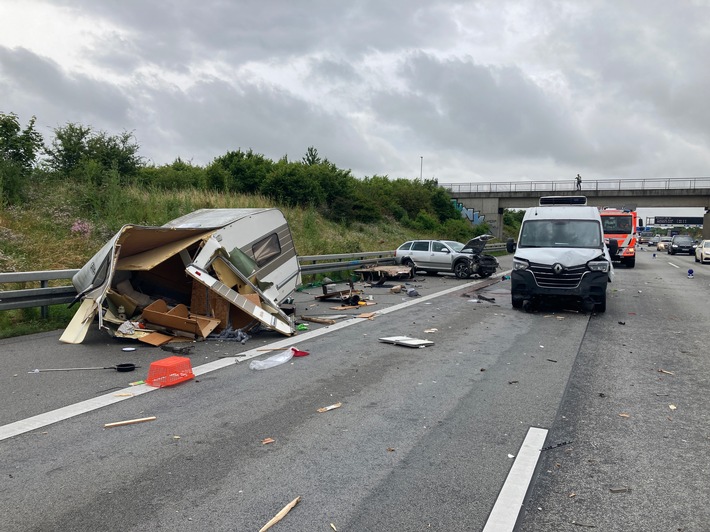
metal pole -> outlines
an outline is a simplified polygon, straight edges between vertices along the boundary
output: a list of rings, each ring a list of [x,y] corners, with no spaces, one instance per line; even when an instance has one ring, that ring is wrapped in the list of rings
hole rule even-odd
[[[420,181],[422,181],[423,169],[423,156],[420,156]]]

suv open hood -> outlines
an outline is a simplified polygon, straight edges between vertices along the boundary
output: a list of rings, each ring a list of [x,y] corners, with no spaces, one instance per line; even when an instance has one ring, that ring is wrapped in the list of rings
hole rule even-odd
[[[485,234],[476,237],[468,241],[464,247],[462,248],[461,253],[471,253],[474,255],[479,255],[483,250],[486,244],[489,239],[493,238],[493,236],[489,234]]]

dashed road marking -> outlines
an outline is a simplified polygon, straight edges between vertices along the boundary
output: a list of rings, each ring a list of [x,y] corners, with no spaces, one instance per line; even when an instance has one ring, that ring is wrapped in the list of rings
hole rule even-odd
[[[530,427],[511,469],[485,525],[483,532],[511,532],[514,528],[521,508],[547,435],[549,430],[535,427]]]

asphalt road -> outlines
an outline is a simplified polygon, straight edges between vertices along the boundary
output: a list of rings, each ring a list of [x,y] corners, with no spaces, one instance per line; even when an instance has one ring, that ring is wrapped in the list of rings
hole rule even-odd
[[[0,530],[258,530],[290,501],[300,496],[300,502],[273,531],[482,530],[530,426],[550,430],[531,488],[524,502],[517,530],[552,531],[595,527],[599,530],[707,530],[707,458],[709,447],[706,350],[710,342],[706,306],[710,284],[710,266],[695,266],[690,257],[653,256],[642,252],[633,270],[619,269],[606,314],[591,316],[565,309],[544,309],[531,313],[512,310],[505,279],[482,289],[449,276],[420,276],[413,282],[422,297],[412,299],[384,288],[364,288],[376,304],[364,310],[378,312],[373,320],[357,319],[328,327],[310,323],[310,330],[288,340],[276,333],[260,333],[244,344],[208,341],[197,344],[190,357],[197,379],[175,386],[141,393],[127,383],[145,378],[150,363],[171,354],[138,344],[135,352],[122,352],[129,345],[94,330],[82,346],[60,345],[58,332],[0,341],[0,385],[3,391],[0,432],[57,409],[109,399],[120,401],[0,440]],[[311,354],[263,371],[252,370],[232,354],[265,359],[273,354],[255,350],[291,342]],[[297,313],[315,315],[357,313],[331,310],[332,303],[315,302],[316,288],[297,294]],[[127,361],[142,366],[133,373],[119,373],[112,369],[27,373],[35,369],[109,366]],[[417,350],[383,343],[378,338],[402,335],[432,340],[434,345]],[[103,424],[150,416],[156,420],[107,430]],[[342,406],[321,414],[317,409],[338,403]],[[695,279],[686,278],[687,266],[696,269]],[[116,398],[134,390],[142,395]]]

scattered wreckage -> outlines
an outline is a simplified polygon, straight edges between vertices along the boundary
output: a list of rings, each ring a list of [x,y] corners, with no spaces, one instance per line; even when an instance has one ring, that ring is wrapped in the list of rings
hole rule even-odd
[[[175,339],[199,339],[228,328],[248,330],[259,325],[286,335],[293,335],[296,331],[293,318],[287,313],[286,300],[301,282],[301,274],[291,233],[283,213],[279,209],[259,208],[255,209],[202,209],[176,219],[160,227],[125,225],[103,246],[71,280],[82,304],[59,340],[65,343],[77,344],[83,341],[94,318],[98,317],[99,328],[118,336],[137,339],[160,346]]]

